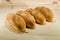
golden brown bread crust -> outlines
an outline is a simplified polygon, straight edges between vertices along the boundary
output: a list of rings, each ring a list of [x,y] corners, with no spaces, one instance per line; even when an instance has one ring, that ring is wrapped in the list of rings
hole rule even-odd
[[[19,30],[18,29],[15,25],[12,20],[13,14],[8,14],[6,17],[6,24],[8,28],[9,29],[14,32],[17,32],[17,34]]]
[[[36,7],[35,9],[40,11],[42,15],[43,14],[45,16],[46,20],[50,22],[54,22],[55,20],[54,14],[53,13],[51,9],[41,6]]]
[[[19,29],[23,32],[27,31],[26,30],[26,24],[24,20],[21,16],[17,15],[16,14],[13,18],[13,22],[14,22],[16,26],[18,26]]]
[[[30,9],[25,10],[28,12],[33,16],[34,16],[35,19],[37,23],[41,24],[45,24],[46,23],[46,19],[45,18],[38,10],[30,8]]]
[[[13,14],[8,14],[6,18],[6,22],[9,27],[8,28],[13,31],[18,33],[23,32],[27,31],[26,30],[26,24],[23,18],[20,16]]]
[[[35,29],[35,20],[33,16],[27,12],[25,11],[19,11],[17,12],[16,13],[16,14],[22,16],[24,19],[28,28]]]
[[[24,11],[17,11],[16,14],[8,14],[6,18],[6,24],[7,24],[9,29],[14,32],[21,33],[21,32],[28,33],[26,31],[26,27],[33,29],[37,28],[35,26],[35,21],[40,24],[46,24],[46,20],[50,22],[54,22],[55,20],[54,14],[53,14],[52,10],[51,10],[48,8],[41,6],[39,6],[35,8],[34,9],[30,8]]]

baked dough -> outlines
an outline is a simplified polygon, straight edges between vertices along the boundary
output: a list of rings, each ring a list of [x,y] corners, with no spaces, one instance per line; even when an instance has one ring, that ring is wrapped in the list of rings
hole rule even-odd
[[[35,21],[34,17],[30,14],[28,13],[30,12],[22,11],[17,11],[16,14],[22,16],[24,19],[28,28],[35,29]]]
[[[54,14],[51,9],[47,8],[43,6],[39,6],[35,8],[35,9],[40,11],[42,15],[43,14],[45,16],[46,20],[50,22],[54,22],[55,20]]]
[[[23,18],[20,16],[13,14],[8,14],[6,17],[6,24],[7,24],[9,29],[14,32],[20,33],[21,32],[26,32],[26,24]]]

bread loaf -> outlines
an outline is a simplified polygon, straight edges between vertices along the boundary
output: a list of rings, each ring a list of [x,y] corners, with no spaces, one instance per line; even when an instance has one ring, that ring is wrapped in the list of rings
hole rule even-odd
[[[8,26],[9,29],[13,31],[18,33],[21,32],[25,32],[26,30],[26,24],[23,18],[20,16],[13,14],[8,14],[6,17],[6,22]]]
[[[38,6],[40,7],[36,7],[35,9],[40,11],[42,15],[43,14],[45,16],[46,20],[50,22],[54,22],[55,20],[54,14],[51,9],[47,8],[43,6]]]
[[[24,19],[28,28],[35,29],[35,21],[34,17],[30,14],[28,13],[30,12],[22,11],[17,11],[16,14],[22,16]]]

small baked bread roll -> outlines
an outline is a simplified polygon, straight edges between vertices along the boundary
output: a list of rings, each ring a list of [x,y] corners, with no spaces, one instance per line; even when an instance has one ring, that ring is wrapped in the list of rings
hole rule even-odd
[[[32,15],[33,15],[37,23],[42,24],[46,24],[46,20],[44,16],[37,10],[31,8],[26,10],[26,11],[30,13]]]
[[[27,12],[25,11],[17,11],[16,14],[22,16],[24,19],[28,28],[34,29],[35,27],[35,20],[33,16]]]
[[[21,32],[25,32],[26,30],[26,24],[24,20],[21,16],[13,14],[8,14],[6,17],[6,24],[7,24],[9,29],[14,32],[20,33]]]
[[[46,20],[50,22],[54,22],[55,20],[54,14],[51,9],[41,6],[37,7],[35,9],[40,11],[42,15],[43,14],[45,16]]]

